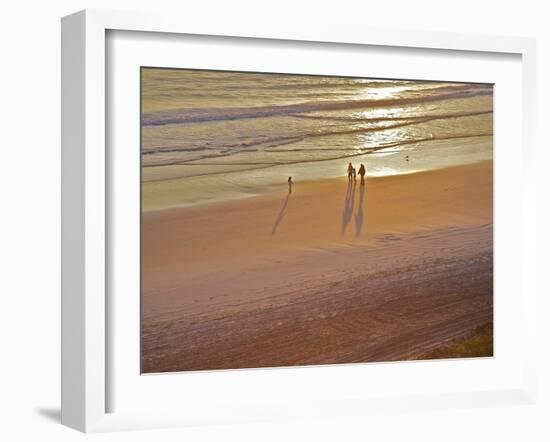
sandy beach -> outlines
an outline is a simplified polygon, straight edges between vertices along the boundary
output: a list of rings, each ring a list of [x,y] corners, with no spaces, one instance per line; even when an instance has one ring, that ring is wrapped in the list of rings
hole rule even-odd
[[[478,327],[493,321],[492,201],[492,161],[404,175],[368,178],[366,186],[348,183],[346,178],[296,184],[290,195],[285,184],[279,190],[250,198],[201,206],[144,212],[142,216],[142,373],[154,372],[419,359],[431,351],[470,335]]]

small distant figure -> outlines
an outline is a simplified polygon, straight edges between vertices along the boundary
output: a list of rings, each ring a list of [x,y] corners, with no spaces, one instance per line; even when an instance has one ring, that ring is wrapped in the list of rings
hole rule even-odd
[[[360,183],[362,185],[366,184],[364,178],[366,173],[366,169],[364,165],[362,164],[360,164],[360,167],[358,172],[361,178]]]
[[[409,163],[409,157],[407,154],[405,158],[407,163],[408,161]]]
[[[292,189],[293,185],[292,177],[290,175],[288,178],[288,189],[289,193],[292,193]]]
[[[348,182],[350,182],[352,181],[353,171],[354,169],[351,162],[348,165],[347,171],[348,173]]]
[[[353,181],[355,184],[356,180],[356,177],[357,173],[355,167],[352,167],[352,175]]]

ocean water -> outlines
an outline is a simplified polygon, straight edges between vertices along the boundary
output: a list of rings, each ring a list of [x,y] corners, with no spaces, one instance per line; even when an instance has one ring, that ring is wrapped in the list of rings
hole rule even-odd
[[[141,115],[142,201],[144,210],[209,203],[217,200],[250,197],[273,189],[285,189],[288,176],[292,176],[295,183],[346,176],[347,163],[366,165],[368,177],[410,173],[491,159],[493,151],[493,85],[399,80],[308,76],[169,69],[141,68]]]

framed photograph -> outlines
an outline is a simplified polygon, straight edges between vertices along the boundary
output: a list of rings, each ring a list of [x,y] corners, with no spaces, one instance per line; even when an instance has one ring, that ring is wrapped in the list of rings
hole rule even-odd
[[[85,11],[63,18],[62,305],[62,423],[85,432],[427,409],[529,403],[535,400],[534,343],[536,288],[534,284],[535,237],[534,188],[534,43],[531,39],[313,26],[290,30],[240,23],[212,24],[139,14]]]

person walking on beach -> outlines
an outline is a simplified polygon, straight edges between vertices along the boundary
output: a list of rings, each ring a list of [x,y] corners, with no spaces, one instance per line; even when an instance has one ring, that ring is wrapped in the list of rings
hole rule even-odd
[[[348,182],[351,182],[353,173],[353,169],[354,169],[351,162],[348,165],[347,172],[348,170]]]
[[[353,182],[356,183],[356,176],[357,174],[356,169],[354,166],[352,169],[352,174]]]
[[[293,183],[292,178],[290,175],[288,178],[288,189],[289,193],[292,193],[292,189]]]
[[[365,180],[364,179],[366,172],[365,166],[362,164],[360,164],[360,167],[358,172],[361,178],[360,184],[363,185],[365,184]]]

